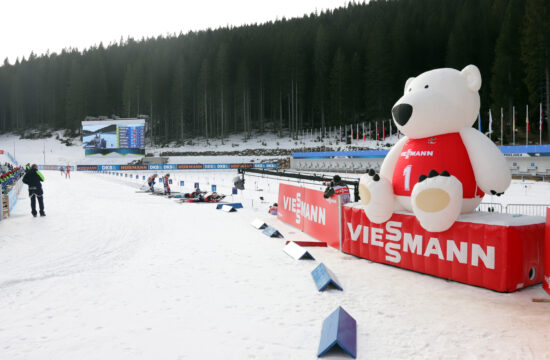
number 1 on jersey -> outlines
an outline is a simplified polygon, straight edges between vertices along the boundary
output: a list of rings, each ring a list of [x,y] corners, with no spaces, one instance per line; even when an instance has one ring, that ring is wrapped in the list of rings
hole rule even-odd
[[[412,169],[412,165],[409,165],[405,167],[403,171],[403,176],[405,177],[404,182],[405,180],[404,187],[405,191],[410,191],[410,178]]]

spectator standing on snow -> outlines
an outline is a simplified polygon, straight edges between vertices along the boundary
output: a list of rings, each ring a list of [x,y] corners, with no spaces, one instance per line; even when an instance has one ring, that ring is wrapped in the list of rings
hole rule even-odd
[[[65,174],[65,169],[62,165],[60,168],[61,177],[62,176]]]
[[[69,178],[70,180],[70,173],[71,167],[72,166],[68,165],[66,167],[66,178]]]
[[[38,216],[37,215],[36,206],[36,199],[38,199],[39,206],[40,212],[40,216],[46,216],[44,209],[42,182],[44,181],[44,177],[38,169],[38,165],[33,164],[27,172],[23,178],[23,183],[27,184],[29,191],[29,195],[31,202],[31,212],[34,217]]]
[[[327,187],[324,193],[324,198],[328,199],[334,195],[337,195],[341,197],[343,203],[347,203],[351,202],[350,192],[347,186],[341,179],[340,175],[335,175],[330,183]]]
[[[171,195],[171,190],[169,185],[170,175],[171,174],[166,174],[163,179],[164,191],[164,195]]]
[[[278,209],[278,205],[279,204],[275,203],[269,208],[268,213],[272,215],[277,215]]]

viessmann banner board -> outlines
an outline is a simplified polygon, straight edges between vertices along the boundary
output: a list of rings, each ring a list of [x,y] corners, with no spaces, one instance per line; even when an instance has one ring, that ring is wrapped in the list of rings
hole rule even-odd
[[[544,250],[545,248],[544,261],[544,274],[543,287],[549,295],[550,293],[550,208],[547,208],[546,224],[545,239],[545,245]]]
[[[335,198],[325,199],[322,191],[315,190],[284,184],[279,184],[278,209],[278,218],[284,222],[297,228],[318,240],[326,242],[330,247],[339,248],[338,204]]]
[[[141,119],[134,119],[116,120],[106,119],[108,120],[90,121],[82,121],[82,141],[86,156],[99,155],[104,156],[113,154],[145,156],[145,120]]]
[[[545,233],[545,217],[516,216],[505,214],[486,213],[466,214],[461,216],[449,230],[438,233],[428,232],[422,228],[414,215],[405,213],[394,213],[386,223],[374,224],[369,221],[360,205],[343,206],[343,252],[373,261],[387,264],[439,277],[503,292],[512,292],[528,286],[540,283],[543,279],[543,252]]]

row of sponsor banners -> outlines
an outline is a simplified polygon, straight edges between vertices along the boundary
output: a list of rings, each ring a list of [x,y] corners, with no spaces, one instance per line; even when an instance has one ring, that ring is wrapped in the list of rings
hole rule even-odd
[[[224,170],[245,168],[266,169],[278,169],[278,163],[227,163],[223,164],[159,164],[137,165],[76,165],[76,171],[124,171],[147,170],[151,171],[170,170]],[[47,170],[58,170],[62,165],[41,165],[38,169]]]
[[[356,151],[344,151],[322,152],[297,152],[292,154],[292,157],[296,159],[319,159],[342,158],[384,158],[390,150],[358,150]],[[544,145],[532,145],[510,146],[500,146],[498,147],[505,157],[546,157],[550,156],[550,144]]]
[[[280,220],[337,249],[341,237],[341,251],[369,260],[503,292],[511,292],[524,287],[542,282],[544,289],[550,293],[550,208],[548,212],[546,222],[525,225],[503,226],[481,223],[457,222],[447,231],[440,233],[430,233],[424,230],[412,214],[394,214],[390,220],[382,224],[371,223],[364,213],[364,209],[356,204],[347,204],[339,211],[337,202],[334,198],[324,199],[322,191],[314,190],[280,183],[278,215]],[[544,247],[546,259],[541,262]]]

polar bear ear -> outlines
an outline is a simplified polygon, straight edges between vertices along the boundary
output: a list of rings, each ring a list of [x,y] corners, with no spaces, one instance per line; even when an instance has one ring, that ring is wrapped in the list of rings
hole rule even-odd
[[[406,82],[404,90],[404,93],[406,93],[408,88],[411,83],[411,82],[416,78],[413,77],[409,78]]]
[[[478,92],[481,86],[481,75],[479,69],[474,65],[468,65],[461,71],[461,75],[465,78],[468,88],[473,92]]]

